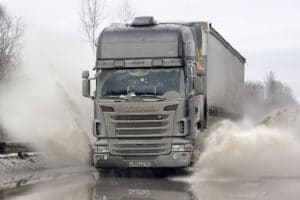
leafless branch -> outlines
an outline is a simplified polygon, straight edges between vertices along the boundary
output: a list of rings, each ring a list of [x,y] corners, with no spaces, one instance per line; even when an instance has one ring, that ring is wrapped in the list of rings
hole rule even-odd
[[[23,33],[23,27],[21,23],[21,18],[17,17],[12,17],[10,16],[2,5],[0,5],[0,80],[8,75],[8,74],[10,70],[15,64],[17,60],[20,45],[19,44],[20,39]]]
[[[121,22],[126,23],[127,23],[134,19],[135,13],[132,7],[131,0],[123,0],[123,1],[119,8],[118,17]]]
[[[89,42],[94,53],[97,45],[97,40],[100,33],[101,27],[101,26],[106,18],[105,12],[106,2],[105,0],[82,0],[81,12],[80,16],[81,28],[82,29],[84,38]]]

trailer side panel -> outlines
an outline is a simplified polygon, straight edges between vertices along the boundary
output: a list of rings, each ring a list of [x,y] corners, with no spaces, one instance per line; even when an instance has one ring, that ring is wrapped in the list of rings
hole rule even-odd
[[[207,51],[207,92],[208,114],[209,118],[208,119],[209,126],[218,118],[226,118],[237,119],[243,116],[243,104],[244,82],[244,65],[245,61],[243,57],[242,57],[221,37],[213,30],[208,32]]]

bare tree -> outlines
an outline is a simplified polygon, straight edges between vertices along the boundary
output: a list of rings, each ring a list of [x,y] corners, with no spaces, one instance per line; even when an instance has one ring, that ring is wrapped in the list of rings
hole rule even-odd
[[[260,82],[256,82],[248,81],[246,82],[245,83],[245,99],[248,100],[250,99],[251,100],[253,99],[262,101],[264,98],[264,87],[262,83]]]
[[[245,83],[244,107],[244,111],[247,117],[250,118],[256,119],[260,118],[265,115],[264,103],[265,99],[264,98],[264,85],[260,82],[247,81]]]
[[[121,22],[126,23],[127,23],[134,19],[135,13],[132,7],[131,0],[123,0],[123,1],[119,8],[118,17]]]
[[[267,74],[265,82],[266,102],[270,108],[275,107],[279,107],[285,105],[293,105],[297,102],[294,96],[291,88],[287,85],[278,80],[277,81],[274,74],[272,71]]]
[[[106,19],[105,10],[106,4],[105,6],[106,1],[104,0],[82,0],[81,15],[80,13],[81,28],[83,32],[84,38],[89,42],[94,53],[96,49],[97,45],[98,36],[99,36],[101,30],[101,26],[105,20]]]
[[[22,36],[23,30],[21,23],[21,19],[18,17],[13,17],[9,15],[5,8],[1,5],[0,6],[0,80],[7,76],[10,70],[16,65],[18,59],[18,55],[20,44],[19,46],[20,37]]]
[[[245,83],[245,112],[248,117],[256,119],[264,116],[268,113],[275,109],[277,109],[286,106],[293,106],[298,105],[298,103],[294,96],[291,88],[287,85],[276,79],[274,74],[271,70],[266,76],[264,83],[256,82],[249,81]]]

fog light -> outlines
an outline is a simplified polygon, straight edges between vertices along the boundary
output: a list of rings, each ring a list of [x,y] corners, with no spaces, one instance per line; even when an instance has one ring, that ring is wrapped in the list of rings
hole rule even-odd
[[[109,151],[108,150],[108,146],[95,146],[93,147],[94,153],[108,153]]]
[[[173,159],[177,159],[178,157],[179,156],[175,153],[173,156]]]

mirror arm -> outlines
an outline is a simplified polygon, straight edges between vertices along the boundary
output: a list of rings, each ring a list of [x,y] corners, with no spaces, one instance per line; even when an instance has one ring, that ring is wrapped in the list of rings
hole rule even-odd
[[[195,92],[194,88],[186,97],[187,98],[192,98],[190,97],[194,96]]]

